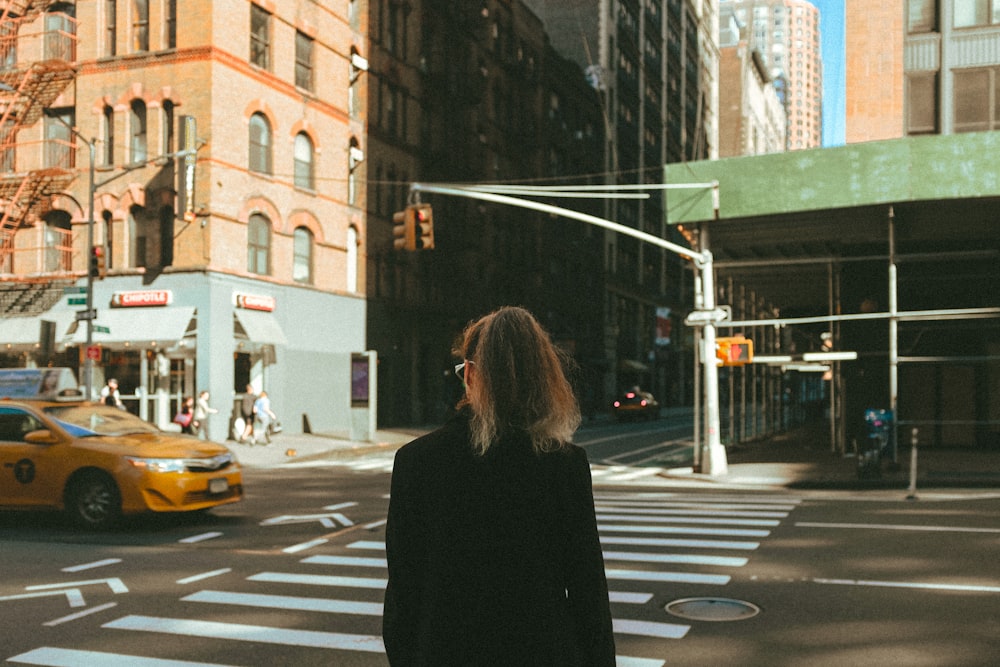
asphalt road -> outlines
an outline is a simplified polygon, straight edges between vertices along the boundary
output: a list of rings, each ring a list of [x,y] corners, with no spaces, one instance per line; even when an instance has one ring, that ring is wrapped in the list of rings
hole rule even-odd
[[[633,484],[595,490],[611,594],[620,666],[641,667],[668,665],[993,665],[1000,646],[1000,562],[995,556],[1000,538],[1000,494],[968,491],[921,495],[920,501],[905,501],[898,492],[754,492],[722,488],[712,491]],[[56,515],[0,514],[4,566],[0,589],[0,657],[6,664],[154,666],[172,665],[386,665],[379,636],[384,567],[383,530],[389,474],[353,465],[247,471],[247,501],[195,516],[135,520],[110,533],[79,533]],[[668,614],[666,606],[688,598],[696,601],[680,608],[697,618]]]

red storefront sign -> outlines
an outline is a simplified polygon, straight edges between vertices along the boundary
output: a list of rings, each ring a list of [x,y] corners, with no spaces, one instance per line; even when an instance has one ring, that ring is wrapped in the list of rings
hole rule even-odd
[[[166,306],[172,302],[172,292],[169,290],[138,290],[136,291],[127,291],[115,292],[112,297],[111,304],[114,307],[133,307]]]
[[[243,294],[235,294],[236,305],[241,308],[252,310],[265,311],[270,312],[275,310],[276,304],[276,299],[271,296]]]

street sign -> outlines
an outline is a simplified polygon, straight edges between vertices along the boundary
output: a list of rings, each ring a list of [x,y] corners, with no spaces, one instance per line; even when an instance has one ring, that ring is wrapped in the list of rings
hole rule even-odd
[[[63,295],[80,294],[86,294],[88,289],[84,286],[71,286],[63,288]]]
[[[92,331],[96,333],[101,333],[110,334],[110,328],[106,326],[98,325],[92,325]]]
[[[97,318],[97,309],[91,309],[89,310],[78,311],[75,315],[75,321],[88,320],[92,320]]]
[[[68,305],[86,305],[87,301],[86,297],[72,297],[68,299]]]
[[[731,308],[728,306],[720,306],[711,310],[696,310],[691,312],[685,319],[685,324],[692,325],[714,323],[722,322],[731,319]]]

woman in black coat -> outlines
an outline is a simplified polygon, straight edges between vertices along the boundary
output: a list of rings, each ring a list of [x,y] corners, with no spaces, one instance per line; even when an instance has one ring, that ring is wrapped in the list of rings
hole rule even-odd
[[[389,577],[384,606],[383,637],[391,666],[486,666],[493,667],[615,665],[615,650],[603,559],[597,531],[589,467],[584,451],[568,442],[580,421],[579,410],[554,346],[532,315],[521,308],[502,308],[467,327],[459,349],[467,390],[458,415],[442,428],[401,448],[396,456],[386,532]]]

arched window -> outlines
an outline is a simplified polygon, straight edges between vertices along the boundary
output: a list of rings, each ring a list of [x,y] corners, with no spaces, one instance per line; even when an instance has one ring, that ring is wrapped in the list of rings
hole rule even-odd
[[[346,287],[349,292],[357,292],[358,256],[358,229],[352,225],[348,227],[346,247],[347,254],[346,271],[347,269],[346,282]]]
[[[162,140],[163,142],[162,153],[171,153],[175,151],[174,110],[174,103],[170,100],[164,100],[162,106]]]
[[[137,99],[131,103],[130,129],[131,131],[131,161],[135,163],[147,161],[147,112],[145,103],[141,100]]]
[[[253,114],[250,119],[249,130],[249,167],[251,171],[268,175],[272,174],[272,144],[271,127],[265,115],[259,112]]]
[[[294,180],[296,187],[311,190],[315,190],[315,184],[313,160],[314,156],[314,147],[312,141],[306,133],[301,132],[295,136],[294,151]]]
[[[270,268],[271,222],[264,214],[255,213],[250,216],[248,223],[248,259],[247,270],[252,273],[263,275],[270,275]]]
[[[114,161],[114,110],[110,105],[106,105],[103,109],[102,116],[102,125],[103,147],[102,156],[104,165],[109,166],[113,165]]]
[[[68,271],[71,269],[72,253],[71,221],[69,213],[59,210],[55,210],[48,213],[45,217],[45,264],[44,271],[49,272]]]
[[[309,228],[299,227],[294,230],[293,244],[294,248],[293,267],[293,280],[301,283],[310,284],[314,283],[313,272],[313,255],[314,237]]]

